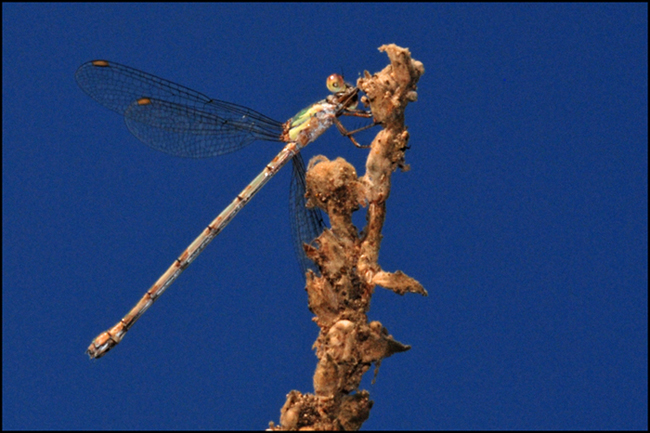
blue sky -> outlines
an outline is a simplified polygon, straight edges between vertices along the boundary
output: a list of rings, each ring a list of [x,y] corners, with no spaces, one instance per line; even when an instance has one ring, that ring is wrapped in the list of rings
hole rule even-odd
[[[97,58],[118,61],[190,87],[210,96],[245,105],[282,121],[325,95],[324,80],[332,72],[344,72],[349,80],[384,67],[388,58],[376,48],[388,42],[408,48],[427,70],[419,82],[418,99],[405,113],[410,135],[409,172],[394,174],[380,258],[384,270],[400,270],[420,281],[431,296],[397,296],[378,287],[368,316],[383,323],[397,340],[414,347],[383,362],[373,386],[370,373],[363,383],[375,403],[364,429],[648,429],[647,166],[648,149],[647,5],[413,5],[3,4],[3,428],[17,429],[260,429],[277,420],[288,391],[311,392],[316,359],[310,347],[317,335],[293,253],[287,209],[291,170],[286,169],[270,182],[147,313],[113,352],[93,363],[83,354],[91,339],[123,316],[184,248],[279,150],[277,144],[259,142],[231,155],[190,161],[151,150],[128,132],[121,117],[95,103],[76,86],[73,73],[83,62]],[[344,156],[362,173],[366,154],[331,130],[306,149],[304,155]]]

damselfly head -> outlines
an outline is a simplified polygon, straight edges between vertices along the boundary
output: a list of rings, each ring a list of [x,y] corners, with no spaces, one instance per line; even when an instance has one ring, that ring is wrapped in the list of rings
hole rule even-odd
[[[327,78],[326,83],[328,90],[334,94],[329,96],[325,99],[330,103],[341,104],[346,109],[351,110],[355,109],[358,101],[358,90],[349,83],[345,82],[343,76],[339,74],[332,74]]]
[[[349,86],[344,80],[343,76],[338,74],[332,74],[327,78],[326,83],[328,90],[333,93],[339,93],[345,91]]]

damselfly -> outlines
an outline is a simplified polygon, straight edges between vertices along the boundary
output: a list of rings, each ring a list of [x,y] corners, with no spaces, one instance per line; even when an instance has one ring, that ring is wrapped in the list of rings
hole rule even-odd
[[[356,131],[348,132],[338,120],[342,114],[371,118],[370,112],[356,109],[359,89],[346,83],[340,75],[334,74],[327,78],[327,86],[332,95],[298,112],[294,117],[283,123],[274,120],[246,107],[213,99],[183,86],[114,62],[96,60],[84,64],[76,71],[76,79],[81,89],[102,105],[124,116],[127,127],[133,135],[152,148],[180,157],[201,158],[219,155],[238,150],[256,140],[266,140],[286,143],[283,149],[263,170],[203,231],[172,264],[129,312],[114,326],[96,337],[85,352],[92,358],[100,358],[121,341],[127,332],[140,317],[268,181],[291,159],[294,163],[291,191],[295,209],[292,222],[294,243],[303,270],[312,267],[302,251],[303,242],[309,243],[319,234],[323,226],[319,212],[305,208],[304,163],[299,153],[302,148],[316,139],[333,124],[357,145],[352,135]]]

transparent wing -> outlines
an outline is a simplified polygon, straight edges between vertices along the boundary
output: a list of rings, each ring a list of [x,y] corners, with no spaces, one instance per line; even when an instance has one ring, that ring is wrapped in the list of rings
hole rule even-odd
[[[129,130],[139,139],[153,148],[176,156],[198,158],[220,155],[237,150],[256,140],[279,141],[284,127],[281,123],[251,109],[235,104],[213,99],[186,87],[138,70],[112,62],[102,61],[92,61],[82,65],[75,74],[77,82],[83,91],[102,105],[124,116]]]
[[[304,277],[308,269],[313,270],[318,276],[320,274],[316,266],[306,255],[303,248],[303,244],[310,244],[315,238],[319,236],[326,227],[320,210],[316,208],[310,209],[306,208],[306,201],[305,166],[302,156],[299,154],[293,157],[293,170],[290,191],[290,204],[291,226],[294,249]]]

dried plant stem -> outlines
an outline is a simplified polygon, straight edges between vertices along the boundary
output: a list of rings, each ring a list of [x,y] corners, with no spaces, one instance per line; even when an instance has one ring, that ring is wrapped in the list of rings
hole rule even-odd
[[[404,158],[409,136],[404,123],[404,111],[407,104],[417,99],[416,84],[425,70],[420,62],[412,60],[408,50],[392,45],[384,45],[379,50],[386,52],[391,62],[384,70],[371,76],[367,71],[357,84],[367,96],[374,119],[384,127],[374,139],[366,165],[366,174],[359,178],[352,166],[340,158],[333,161],[318,156],[312,160],[307,175],[307,195],[310,205],[319,207],[327,212],[332,226],[315,241],[315,246],[305,246],[308,257],[315,261],[321,271],[320,278],[311,272],[307,276],[307,290],[310,310],[315,314],[314,320],[322,331],[313,346],[319,359],[314,378],[314,395],[291,391],[281,412],[280,425],[270,425],[275,430],[317,429],[322,430],[358,430],[368,417],[372,404],[368,392],[358,390],[362,376],[374,362],[378,367],[382,359],[411,348],[396,341],[378,321],[369,322],[366,315],[375,286],[379,285],[401,295],[408,292],[427,295],[426,290],[415,280],[398,271],[394,273],[383,271],[377,262],[380,247],[392,172],[397,169],[408,170]],[[361,206],[367,206],[367,224],[360,234],[352,222],[352,213]]]

